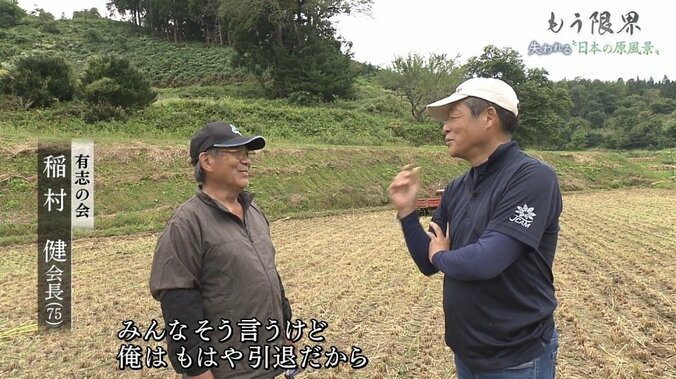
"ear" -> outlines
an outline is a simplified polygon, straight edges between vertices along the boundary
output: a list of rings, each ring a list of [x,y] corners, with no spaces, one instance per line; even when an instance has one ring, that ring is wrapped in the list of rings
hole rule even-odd
[[[200,152],[199,158],[200,164],[202,168],[203,171],[211,173],[213,170],[214,156],[205,152],[201,153]]]
[[[496,111],[494,107],[493,106],[489,106],[485,111],[484,117],[486,130],[487,129],[499,128],[499,125],[500,121]]]

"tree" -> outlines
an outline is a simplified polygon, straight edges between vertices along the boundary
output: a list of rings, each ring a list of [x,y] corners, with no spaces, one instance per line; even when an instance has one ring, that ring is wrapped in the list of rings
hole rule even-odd
[[[672,117],[668,118],[665,123],[664,127],[665,147],[669,147],[672,148],[676,146],[676,113],[672,113]]]
[[[589,147],[589,133],[591,129],[587,120],[577,117],[573,117],[567,122],[564,132],[563,141],[566,141],[564,148],[570,150],[581,150]]]
[[[340,42],[317,36],[310,36],[301,50],[289,52],[285,49],[279,49],[277,57],[278,63],[270,69],[270,74],[273,81],[273,92],[279,96],[287,96],[299,92],[305,92],[318,97],[325,101],[332,101],[336,97],[348,98],[351,94],[352,84],[355,74],[351,68],[349,57],[343,54],[340,49]]]
[[[479,57],[473,57],[469,59],[466,65],[466,69],[469,76],[474,77],[484,77],[501,79],[513,87],[517,86],[526,80],[525,66],[518,52],[508,47],[503,49],[499,49],[493,45],[489,45],[484,48],[483,54]]]
[[[573,105],[567,89],[564,85],[555,86],[547,77],[548,71],[536,68],[527,70],[518,52],[510,48],[499,49],[492,45],[484,47],[484,53],[479,57],[471,57],[465,67],[469,75],[479,77],[488,77],[501,79],[512,86],[520,100],[519,109],[520,126],[516,131],[514,137],[522,146],[536,146],[546,148],[562,147],[565,143],[562,138],[565,134],[561,133]]]
[[[458,57],[450,59],[444,54],[439,55],[433,54],[426,58],[420,55],[410,53],[405,57],[396,57],[390,69],[381,72],[379,78],[382,85],[386,88],[394,90],[409,103],[414,120],[420,121],[424,119],[426,105],[451,93],[464,78],[464,71],[457,66],[456,62]]]
[[[8,28],[16,25],[22,18],[26,16],[26,12],[18,6],[17,0],[0,0],[0,28]]]
[[[215,43],[223,45],[225,41],[224,36],[223,21],[219,14],[219,10],[220,0],[190,0],[188,6],[191,20],[198,26],[198,30],[206,43]]]
[[[99,13],[97,8],[90,8],[89,10],[85,9],[84,9],[80,11],[74,11],[72,17],[74,19],[100,19],[102,18],[100,14]]]
[[[146,106],[156,99],[156,94],[150,87],[149,83],[137,69],[133,67],[127,59],[113,55],[96,55],[89,58],[81,78],[81,85],[85,98],[89,102],[97,104],[105,104],[127,108],[141,108]]]
[[[658,99],[651,104],[650,103],[650,108],[653,113],[660,114],[669,114],[676,110],[676,101],[670,99],[666,99],[662,97]]]
[[[619,135],[619,148],[628,149],[640,149],[644,148],[651,149],[661,148],[664,143],[662,140],[662,127],[663,121],[661,115],[651,115],[646,112],[641,112],[638,124],[634,125],[625,132]]]
[[[49,12],[46,11],[42,8],[36,8],[28,14],[32,15],[30,16],[34,16],[36,17],[42,22],[46,22],[53,21],[55,20],[54,15]]]
[[[565,141],[562,141],[562,133],[573,104],[567,90],[564,86],[556,86],[547,78],[548,72],[543,69],[527,69],[526,79],[515,88],[517,95],[520,100],[519,111],[520,127],[516,130],[514,138],[523,146],[535,146],[543,148],[553,148],[562,147]]]
[[[40,26],[39,30],[44,33],[56,34],[60,33],[60,29],[58,27],[53,14],[44,10],[43,8],[36,8],[30,12],[29,11],[29,15],[36,17]]]
[[[5,89],[5,86],[9,84],[9,71],[8,69],[3,66],[5,65],[0,64],[0,93],[10,93],[10,91]]]
[[[109,13],[113,14],[114,9],[122,16],[124,16],[129,13],[132,21],[135,25],[140,26],[143,15],[145,12],[145,8],[141,5],[142,1],[140,0],[111,0],[105,5]],[[147,3],[147,0],[142,2]]]
[[[6,92],[20,97],[26,108],[32,107],[46,107],[57,101],[67,101],[73,98],[76,88],[76,78],[71,64],[62,57],[51,54],[39,54],[37,55],[25,56],[19,59],[4,78],[5,83],[4,87]]]
[[[220,9],[222,18],[227,19],[229,42],[238,55],[237,63],[246,68],[258,76],[263,84],[268,77],[272,82],[270,89],[275,96],[286,96],[298,90],[298,83],[304,83],[300,86],[305,91],[328,100],[348,94],[354,75],[349,64],[351,56],[349,50],[350,44],[342,41],[336,37],[331,18],[341,13],[346,14],[370,5],[371,0],[308,0],[304,1],[278,0],[222,0]],[[309,80],[320,77],[333,85],[326,89],[321,88]],[[297,68],[303,65],[316,73],[308,75]]]

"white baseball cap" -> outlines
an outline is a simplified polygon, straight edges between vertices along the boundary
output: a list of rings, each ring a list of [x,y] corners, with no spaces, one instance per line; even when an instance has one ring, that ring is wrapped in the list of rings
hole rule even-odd
[[[433,120],[442,121],[446,121],[449,115],[449,111],[452,103],[461,100],[470,96],[480,98],[491,102],[505,109],[518,116],[518,105],[519,101],[515,92],[508,84],[501,80],[493,78],[473,78],[464,82],[457,87],[454,93],[447,97],[427,105],[427,110]]]

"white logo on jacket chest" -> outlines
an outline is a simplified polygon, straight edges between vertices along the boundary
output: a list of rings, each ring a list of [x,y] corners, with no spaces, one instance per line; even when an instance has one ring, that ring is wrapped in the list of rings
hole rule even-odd
[[[517,206],[515,213],[509,220],[523,226],[523,227],[528,228],[530,227],[536,215],[533,207],[529,207],[525,202],[523,206]]]

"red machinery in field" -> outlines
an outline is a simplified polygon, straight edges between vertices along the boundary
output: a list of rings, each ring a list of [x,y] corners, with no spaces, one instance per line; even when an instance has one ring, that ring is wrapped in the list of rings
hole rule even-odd
[[[426,215],[433,213],[440,204],[442,195],[445,189],[441,188],[438,188],[430,191],[429,196],[424,198],[418,198],[416,201],[416,208],[421,214]]]

